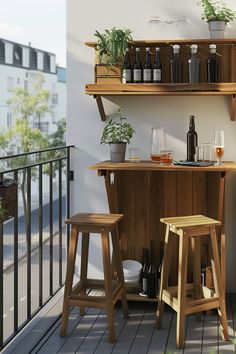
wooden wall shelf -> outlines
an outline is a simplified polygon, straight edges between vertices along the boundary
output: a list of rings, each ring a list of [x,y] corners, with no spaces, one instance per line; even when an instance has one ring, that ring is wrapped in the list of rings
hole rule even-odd
[[[166,83],[162,84],[86,84],[86,94],[93,95],[96,100],[102,121],[106,121],[106,115],[102,101],[102,97],[109,96],[229,96],[231,97],[229,113],[231,121],[235,121],[236,109],[236,83],[224,83],[210,84],[206,83],[194,84],[183,83],[179,84],[170,84]]]
[[[86,94],[93,95],[96,100],[102,121],[106,120],[106,115],[101,97],[112,96],[208,96],[230,96],[230,104],[229,113],[231,121],[235,121],[236,109],[236,68],[235,64],[236,56],[236,38],[229,38],[227,39],[204,39],[148,40],[135,40],[129,43],[132,62],[134,59],[134,47],[141,47],[141,60],[144,61],[145,49],[148,46],[153,48],[159,45],[161,58],[164,83],[160,84],[121,84],[121,75],[116,71],[109,76],[103,72],[95,73],[95,84],[86,84]],[[196,84],[188,84],[188,72],[186,64],[190,54],[190,46],[194,43],[198,45],[198,54],[204,64],[209,54],[209,44],[215,43],[217,47],[217,53],[220,57],[220,82],[216,84],[207,84],[207,78],[206,65],[201,65],[201,79],[202,83]],[[181,46],[180,51],[182,59],[185,64],[183,68],[183,79],[184,83],[178,84],[171,84],[169,74],[169,62],[172,51],[171,45],[178,44]],[[96,49],[96,42],[86,42],[85,44],[90,47]],[[95,54],[95,64],[99,64],[97,56]],[[95,69],[99,67],[95,65]]]

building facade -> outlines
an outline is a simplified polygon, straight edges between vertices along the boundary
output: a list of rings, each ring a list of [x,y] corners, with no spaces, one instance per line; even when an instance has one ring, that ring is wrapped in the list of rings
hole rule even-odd
[[[43,132],[50,133],[56,130],[56,122],[66,117],[66,69],[56,65],[56,58],[55,54],[31,47],[3,39],[0,39],[0,122],[0,126],[6,128],[6,129],[12,125],[14,120],[14,115],[7,104],[7,100],[12,96],[12,90],[16,87],[21,87],[30,91],[32,82],[35,76],[39,73],[43,74],[44,82],[44,88],[49,90],[52,112],[45,115],[40,122],[32,122],[33,126],[40,129]]]

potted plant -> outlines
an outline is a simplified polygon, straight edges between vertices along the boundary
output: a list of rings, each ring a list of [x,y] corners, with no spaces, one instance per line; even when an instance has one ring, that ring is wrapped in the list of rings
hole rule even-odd
[[[112,117],[104,128],[103,133],[101,139],[101,144],[109,144],[110,148],[110,158],[112,162],[124,162],[125,160],[126,144],[129,143],[135,132],[131,125],[127,121],[123,114],[123,108],[121,107]]]
[[[2,179],[4,180],[0,180],[0,222],[2,222],[14,216],[17,198],[17,182],[11,179]]]
[[[205,0],[201,0],[201,4],[203,8],[202,19],[207,21],[209,26],[210,34],[211,38],[213,39],[220,38],[224,38],[224,34],[225,26],[227,23],[236,19],[236,12],[227,7],[224,2],[220,1]]]
[[[95,36],[98,38],[96,47],[97,55],[100,63],[95,65],[95,75],[96,83],[104,83],[108,82],[115,83],[121,83],[121,68],[123,64],[125,52],[128,45],[128,43],[132,41],[131,30],[129,29],[117,29],[114,27],[110,30],[105,30],[103,34],[97,31],[95,32]]]

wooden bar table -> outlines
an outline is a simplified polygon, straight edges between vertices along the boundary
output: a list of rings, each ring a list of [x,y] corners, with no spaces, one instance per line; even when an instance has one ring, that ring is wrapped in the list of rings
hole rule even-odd
[[[105,161],[90,166],[90,168],[97,171],[99,176],[104,176],[109,208],[111,213],[123,213],[124,217],[119,226],[122,254],[123,259],[134,259],[142,261],[142,255],[143,247],[149,248],[151,241],[154,249],[156,266],[160,264],[160,250],[164,241],[164,233],[163,226],[160,222],[160,218],[165,217],[180,216],[200,214],[220,220],[222,224],[219,233],[222,275],[225,286],[225,242],[224,209],[225,179],[228,172],[236,171],[236,164],[231,162],[224,163],[222,166],[194,167],[173,165],[167,166],[160,166],[160,164],[150,161],[115,163],[109,161]],[[172,261],[173,265],[170,280],[172,285],[175,285],[177,280],[177,263],[178,247],[176,243],[176,250]],[[207,244],[201,244],[205,251],[205,259],[209,258],[209,250]]]

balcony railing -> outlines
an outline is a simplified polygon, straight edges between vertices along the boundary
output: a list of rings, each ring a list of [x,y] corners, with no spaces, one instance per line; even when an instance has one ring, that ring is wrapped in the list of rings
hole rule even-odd
[[[70,156],[72,146],[66,146],[27,153],[0,157],[0,177],[4,179],[9,178],[15,180],[18,185],[14,217],[4,222],[0,220],[0,351],[32,318],[59,290],[63,286],[65,270],[67,249],[70,229],[64,226],[64,220],[70,213]]]

